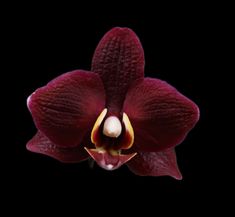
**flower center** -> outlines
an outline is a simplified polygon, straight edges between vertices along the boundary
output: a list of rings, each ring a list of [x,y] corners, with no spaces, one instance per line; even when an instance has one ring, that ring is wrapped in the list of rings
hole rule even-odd
[[[122,122],[115,116],[109,116],[109,117],[105,119],[105,117],[108,111],[106,107],[100,114],[97,119],[92,129],[91,136],[91,141],[95,146],[97,149],[101,149],[104,151],[108,150],[111,155],[118,155],[120,154],[115,152],[125,149],[130,149],[132,146],[134,142],[134,131],[130,121],[126,113],[124,112],[123,111]],[[115,147],[111,146],[115,143]],[[110,138],[110,139],[104,137],[106,136]],[[114,153],[110,152],[114,151]]]
[[[118,118],[114,116],[111,116],[109,117],[105,120],[103,130],[103,134],[109,137],[116,138],[119,136],[120,136],[122,129],[121,123],[119,119]]]

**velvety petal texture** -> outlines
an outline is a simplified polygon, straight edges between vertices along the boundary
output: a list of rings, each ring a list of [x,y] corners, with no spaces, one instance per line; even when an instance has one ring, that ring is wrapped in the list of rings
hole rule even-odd
[[[99,77],[99,75],[91,72],[77,70],[75,71],[69,72],[58,77],[50,82],[45,86],[36,90],[28,99],[28,107],[31,112],[37,128],[53,143],[61,147],[76,147],[81,144],[82,140],[85,135],[92,127],[99,113],[104,109],[105,101],[105,95],[103,85]]]
[[[135,157],[130,160],[127,164],[130,170],[134,173],[138,175],[145,176],[170,176],[174,178],[179,180],[183,178],[178,168],[174,149],[168,149],[161,152],[139,152]]]
[[[182,142],[182,141],[190,130],[194,127],[199,118],[199,109],[193,102],[181,94],[173,87],[165,82],[158,79],[145,78],[143,81],[135,82],[128,91],[124,105],[123,110],[129,117],[134,129],[135,135],[135,143],[136,149],[146,151],[160,151],[170,147],[172,147]]]
[[[27,149],[33,152],[44,154],[54,158],[64,163],[76,163],[85,160],[89,157],[88,155],[82,146],[72,147],[67,148],[65,147],[60,147],[51,142],[45,135],[39,131],[37,133],[26,145]]]
[[[92,62],[92,70],[100,75],[104,85],[106,93],[106,108],[108,108],[109,113],[114,114],[112,113],[118,114],[121,110],[126,93],[131,83],[136,80],[144,77],[144,54],[143,49],[139,40],[135,33],[131,29],[127,28],[121,28],[117,27],[110,30],[102,39],[98,45],[95,51]]]

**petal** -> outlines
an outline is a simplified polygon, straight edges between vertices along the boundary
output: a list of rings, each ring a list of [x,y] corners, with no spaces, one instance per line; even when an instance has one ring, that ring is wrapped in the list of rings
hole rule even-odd
[[[127,149],[131,148],[134,142],[134,131],[130,121],[126,113],[123,113],[123,123],[125,128],[124,131],[123,139],[121,141],[121,148],[123,149]]]
[[[59,146],[64,147],[74,147],[80,145],[81,142],[84,136],[92,127],[97,117],[104,107],[105,103],[105,95],[102,83],[98,75],[95,73],[77,70],[62,75],[48,83],[46,86],[38,89],[28,98],[28,106],[32,114],[36,127],[54,143]]]
[[[92,70],[100,75],[102,80],[103,81],[107,96],[107,102],[106,107],[113,113],[119,113],[122,107],[126,93],[130,84],[136,79],[143,78],[144,74],[144,52],[140,42],[138,38],[134,32],[130,29],[126,28],[121,28],[117,27],[110,30],[102,39],[98,45],[95,51],[92,62]]]
[[[62,162],[67,163],[74,163],[79,162],[85,160],[89,157],[82,146],[80,146],[73,148],[67,148],[59,147],[53,143],[44,135],[39,131],[38,131],[36,135],[28,142],[26,146],[28,150],[34,152],[44,154],[54,158]]]
[[[124,155],[114,151],[113,149],[113,152],[115,153],[109,152],[108,153],[105,149],[99,148],[101,149],[89,149],[85,147],[85,149],[88,153],[96,162],[101,168],[108,170],[114,170],[118,168],[127,162],[131,159],[136,155],[136,153],[128,154]]]
[[[135,142],[134,146],[136,146],[137,150],[150,151],[160,151],[167,148],[172,147],[182,142],[186,135],[195,125],[199,118],[199,109],[193,102],[181,94],[174,88],[165,82],[157,79],[146,78],[143,81],[137,82],[129,89],[124,105],[123,110],[129,117],[135,132]]]
[[[167,150],[160,152],[139,152],[134,158],[130,160],[127,164],[130,170],[137,175],[144,176],[170,176],[176,179],[181,180],[182,176],[178,168],[174,149],[167,149]]]
[[[101,130],[101,125],[107,113],[107,109],[105,108],[98,117],[92,129],[91,136],[91,142],[97,147],[102,146],[102,142],[100,141],[102,140],[101,136],[102,128]]]

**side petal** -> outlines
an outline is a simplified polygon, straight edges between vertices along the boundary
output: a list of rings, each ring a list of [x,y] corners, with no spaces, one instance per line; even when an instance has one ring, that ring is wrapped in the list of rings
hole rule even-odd
[[[87,131],[91,130],[98,115],[104,109],[105,101],[105,94],[102,82],[97,74],[91,72],[76,70],[75,71],[69,72],[58,77],[50,82],[44,87],[37,89],[27,100],[28,107],[33,117],[36,127],[54,143],[59,146],[64,147],[74,147],[79,145]]]
[[[76,163],[85,160],[89,157],[82,146],[80,146],[73,148],[67,148],[59,147],[53,143],[44,135],[39,131],[38,131],[36,135],[27,143],[26,148],[30,151],[47,155],[65,163]]]
[[[127,91],[129,86],[134,80],[139,79],[144,77],[144,52],[140,42],[137,36],[131,29],[127,28],[122,28],[116,27],[107,32],[98,45],[95,51],[92,62],[92,71],[98,73],[103,81],[107,96],[107,102],[106,106],[111,113],[117,113],[121,110],[124,100]]]
[[[123,111],[128,115],[133,127],[135,134],[135,141],[134,146],[136,146],[137,150],[148,151],[160,151],[174,146],[182,142],[186,135],[195,125],[199,118],[199,109],[193,102],[181,94],[174,88],[165,82],[157,79],[146,78],[144,81],[136,82],[129,90],[124,104]]]
[[[170,176],[176,179],[181,180],[182,176],[178,168],[176,159],[176,155],[174,149],[167,149],[167,150],[160,152],[139,152],[135,157],[130,160],[127,164],[130,170],[137,175],[144,176]]]

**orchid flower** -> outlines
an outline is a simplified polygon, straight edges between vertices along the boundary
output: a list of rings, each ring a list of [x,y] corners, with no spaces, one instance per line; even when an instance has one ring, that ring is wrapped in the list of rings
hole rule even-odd
[[[161,176],[166,175],[179,179],[183,178],[177,166],[176,156],[174,148],[184,140],[187,134],[195,125],[199,118],[199,110],[195,103],[181,94],[173,87],[164,81],[153,78],[144,78],[144,52],[138,37],[131,29],[116,27],[107,32],[96,48],[92,61],[91,71],[75,70],[64,74],[54,79],[45,86],[38,89],[26,100],[38,132],[27,144],[27,149],[33,152],[44,154],[66,163],[74,163],[93,158],[99,166],[107,170],[114,170],[125,164],[137,175]]]

